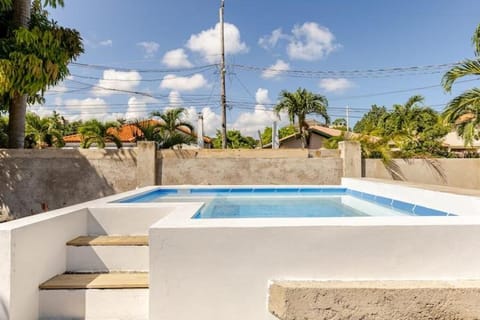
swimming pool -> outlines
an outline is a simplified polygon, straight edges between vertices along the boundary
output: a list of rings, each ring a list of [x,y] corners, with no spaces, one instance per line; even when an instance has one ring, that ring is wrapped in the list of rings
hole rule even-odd
[[[447,212],[436,210],[415,204],[344,188],[253,188],[237,187],[239,188],[182,188],[170,189],[162,188],[132,197],[119,200],[120,203],[170,202],[203,202],[204,206],[191,218],[196,219],[245,218],[275,218],[342,217],[393,216],[445,216],[452,215]]]

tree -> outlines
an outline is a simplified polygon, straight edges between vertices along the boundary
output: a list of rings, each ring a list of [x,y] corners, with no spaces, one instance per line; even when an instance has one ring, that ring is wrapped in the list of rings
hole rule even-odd
[[[51,117],[41,117],[33,113],[26,113],[26,138],[33,142],[34,146],[40,149],[53,146],[59,147],[63,147],[65,144],[63,140],[63,135],[61,129],[61,125],[57,116],[59,114],[55,114]]]
[[[159,117],[160,121],[158,125],[158,141],[159,147],[164,149],[171,148],[176,145],[193,143],[195,140],[193,136],[194,128],[190,122],[182,120],[185,114],[185,108],[175,108],[165,111],[164,113],[158,112],[152,112],[151,117]],[[182,129],[190,132],[192,134],[188,134],[181,132]]]
[[[455,127],[458,133],[464,140],[466,145],[472,145],[474,139],[479,139],[478,130],[480,126],[480,117],[478,116],[480,112],[480,88],[473,88],[464,92],[450,101],[445,108],[442,115],[446,123]],[[472,38],[472,42],[474,47],[475,58],[466,60],[450,69],[442,78],[442,84],[446,92],[450,92],[455,81],[461,77],[468,76],[480,75],[480,23],[476,29]]]
[[[262,143],[262,145],[266,145],[272,142],[272,127],[265,127],[265,128],[261,135]],[[278,131],[279,139],[281,139],[287,136],[291,135],[295,133],[295,127],[291,125],[280,128]]]
[[[145,119],[143,120],[137,120],[131,123],[137,128],[138,132],[133,132],[137,139],[137,141],[159,141],[160,137],[159,136],[159,123],[155,121]]]
[[[227,130],[227,149],[253,149],[257,146],[257,142],[254,138],[247,136],[243,136],[239,130]],[[222,138],[221,131],[217,130],[216,136],[213,140],[213,147],[217,149],[222,148]]]
[[[372,105],[370,111],[363,115],[363,116],[355,125],[353,129],[355,133],[371,134],[375,132],[380,128],[383,128],[386,119],[388,115],[388,111],[384,106],[380,107],[376,105]]]
[[[48,14],[42,7],[40,0],[34,0],[32,4],[29,0],[0,0],[0,106],[9,111],[9,127],[8,131],[10,148],[23,148],[24,144],[26,107],[27,103],[40,103],[44,101],[43,94],[48,87],[55,85],[69,74],[67,64],[74,60],[83,52],[83,48],[80,35],[76,30],[61,27],[54,21],[48,20]],[[63,6],[63,0],[46,0],[44,4],[54,7],[58,4]]]
[[[340,130],[347,131],[347,124],[345,119],[343,118],[336,118],[332,123],[333,128]]]
[[[113,142],[117,148],[121,148],[122,144],[117,134],[117,130],[120,125],[116,122],[110,122],[102,123],[95,119],[86,121],[83,125],[79,127],[79,132],[81,136],[81,140],[80,147],[84,148],[88,148],[95,143],[98,148],[105,148],[107,142]]]
[[[8,118],[3,116],[0,116],[0,148],[6,148],[8,145],[8,133],[7,135],[8,129]]]
[[[283,90],[280,94],[280,102],[275,106],[275,110],[278,114],[283,111],[287,112],[290,121],[293,125],[295,122],[295,118],[297,118],[298,128],[301,135],[302,145],[304,148],[308,147],[309,141],[308,130],[308,125],[306,122],[306,116],[310,114],[318,114],[324,118],[327,125],[330,121],[330,119],[327,112],[328,102],[327,98],[321,95],[310,92],[305,89],[300,88],[293,93]]]

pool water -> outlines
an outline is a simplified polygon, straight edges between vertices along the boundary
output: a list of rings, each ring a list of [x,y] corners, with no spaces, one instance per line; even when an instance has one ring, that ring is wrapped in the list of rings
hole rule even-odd
[[[203,202],[204,204],[199,212],[191,218],[196,219],[246,218],[339,217],[395,216],[413,216],[417,215],[428,216],[446,216],[448,213],[419,206],[413,204],[342,188],[213,188],[181,189],[160,189],[132,197],[120,200],[121,203],[158,202]]]

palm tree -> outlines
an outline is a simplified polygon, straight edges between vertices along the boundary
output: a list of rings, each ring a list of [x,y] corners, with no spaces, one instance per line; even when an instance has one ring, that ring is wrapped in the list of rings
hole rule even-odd
[[[137,140],[138,141],[158,141],[159,139],[159,130],[160,130],[158,122],[151,120],[136,120],[130,123],[137,129],[134,133],[133,133]]]
[[[280,94],[280,102],[274,107],[278,116],[283,110],[287,112],[290,121],[293,125],[295,122],[295,118],[297,118],[298,126],[302,141],[302,145],[304,148],[308,147],[309,140],[308,133],[308,125],[306,122],[306,116],[310,114],[317,114],[321,116],[325,119],[327,125],[330,121],[327,111],[328,102],[327,98],[321,95],[310,92],[305,89],[299,88],[294,93],[283,90]]]
[[[41,117],[33,113],[27,113],[26,118],[26,126],[25,130],[26,136],[31,138],[37,148],[41,149],[45,147],[49,147],[53,145],[57,147],[63,147],[65,144],[63,140],[63,136],[61,130],[59,130],[58,125],[56,121],[55,115],[52,117]]]
[[[472,145],[474,139],[478,139],[477,129],[480,127],[480,88],[474,88],[464,92],[450,101],[445,108],[443,112],[443,117],[445,122],[455,127],[458,133],[464,140],[466,145]],[[442,78],[442,85],[447,92],[451,92],[451,89],[455,81],[459,78],[466,76],[480,75],[480,23],[476,29],[472,39],[475,52],[475,58],[466,60],[450,69]]]
[[[79,129],[79,132],[81,136],[81,142],[80,147],[84,148],[88,148],[94,143],[100,148],[105,148],[106,142],[113,142],[117,148],[121,148],[122,144],[119,138],[116,133],[116,129],[118,128],[119,124],[115,122],[110,122],[102,123],[95,119],[86,121]]]
[[[158,125],[158,134],[159,140],[157,140],[160,148],[171,148],[176,145],[183,144],[187,144],[191,143],[195,140],[192,135],[187,134],[179,132],[183,129],[186,129],[192,133],[194,132],[194,128],[192,124],[187,121],[181,120],[185,112],[185,108],[176,108],[165,111],[164,113],[158,112],[152,112],[151,115],[153,117],[159,117],[161,120]]]

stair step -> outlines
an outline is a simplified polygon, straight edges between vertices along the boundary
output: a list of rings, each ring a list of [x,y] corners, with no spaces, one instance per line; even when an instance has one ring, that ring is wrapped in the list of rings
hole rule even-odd
[[[119,272],[117,273],[101,273],[79,274],[64,274],[58,275],[40,285],[39,288],[42,290],[79,289],[144,289],[149,287],[149,274],[146,272],[139,272],[125,273]]]
[[[67,242],[67,246],[148,246],[148,236],[143,236],[80,236],[74,239]]]

